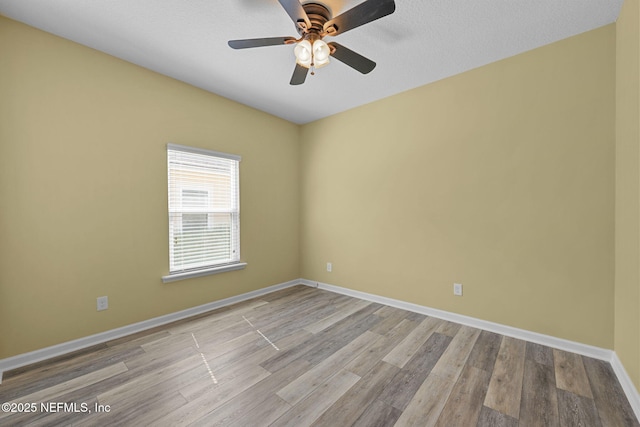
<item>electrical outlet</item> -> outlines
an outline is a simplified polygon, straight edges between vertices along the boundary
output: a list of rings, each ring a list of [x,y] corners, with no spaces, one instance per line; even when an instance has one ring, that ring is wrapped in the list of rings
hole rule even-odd
[[[97,311],[100,311],[108,309],[108,298],[107,296],[97,297]]]
[[[327,272],[332,272],[332,263],[330,262],[328,262],[326,266]]]
[[[454,295],[458,296],[462,296],[463,294],[463,289],[462,284],[456,283],[454,283],[453,288]]]

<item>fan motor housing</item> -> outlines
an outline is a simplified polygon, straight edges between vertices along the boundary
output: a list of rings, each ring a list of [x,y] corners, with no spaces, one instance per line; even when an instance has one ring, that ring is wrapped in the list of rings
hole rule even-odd
[[[302,28],[298,28],[299,35],[303,35],[306,33],[314,33],[319,34],[324,31],[324,24],[332,18],[330,10],[324,5],[320,3],[307,3],[302,5],[306,13],[311,24],[311,28],[307,29]]]

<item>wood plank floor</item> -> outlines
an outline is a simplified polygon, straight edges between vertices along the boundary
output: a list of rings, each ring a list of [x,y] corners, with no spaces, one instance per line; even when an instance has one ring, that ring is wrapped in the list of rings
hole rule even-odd
[[[410,312],[304,286],[295,286],[215,311],[113,341],[52,360],[5,373],[0,389],[0,402],[12,402],[21,413],[0,412],[0,425],[65,425],[242,426],[563,426],[640,426],[609,364],[601,361]]]

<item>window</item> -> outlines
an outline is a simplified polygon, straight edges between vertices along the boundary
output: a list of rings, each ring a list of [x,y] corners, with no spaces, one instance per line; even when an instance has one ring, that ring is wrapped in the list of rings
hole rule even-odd
[[[243,268],[246,264],[240,263],[239,218],[239,156],[172,144],[167,145],[168,164],[169,240],[170,275],[162,278],[164,282]]]

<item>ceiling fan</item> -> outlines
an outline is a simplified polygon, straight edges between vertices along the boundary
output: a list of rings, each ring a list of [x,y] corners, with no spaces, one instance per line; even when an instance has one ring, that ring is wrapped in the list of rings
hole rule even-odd
[[[324,4],[313,2],[301,4],[299,0],[278,0],[287,13],[296,25],[300,38],[290,37],[278,37],[232,40],[228,42],[229,46],[234,49],[241,49],[277,45],[295,45],[294,52],[296,59],[296,64],[290,85],[298,85],[303,84],[310,69],[313,76],[316,69],[329,63],[329,55],[366,75],[375,68],[376,63],[361,55],[335,42],[327,43],[322,39],[326,36],[336,36],[363,25],[388,15],[395,11],[395,5],[394,0],[368,0],[333,18],[330,11]]]

